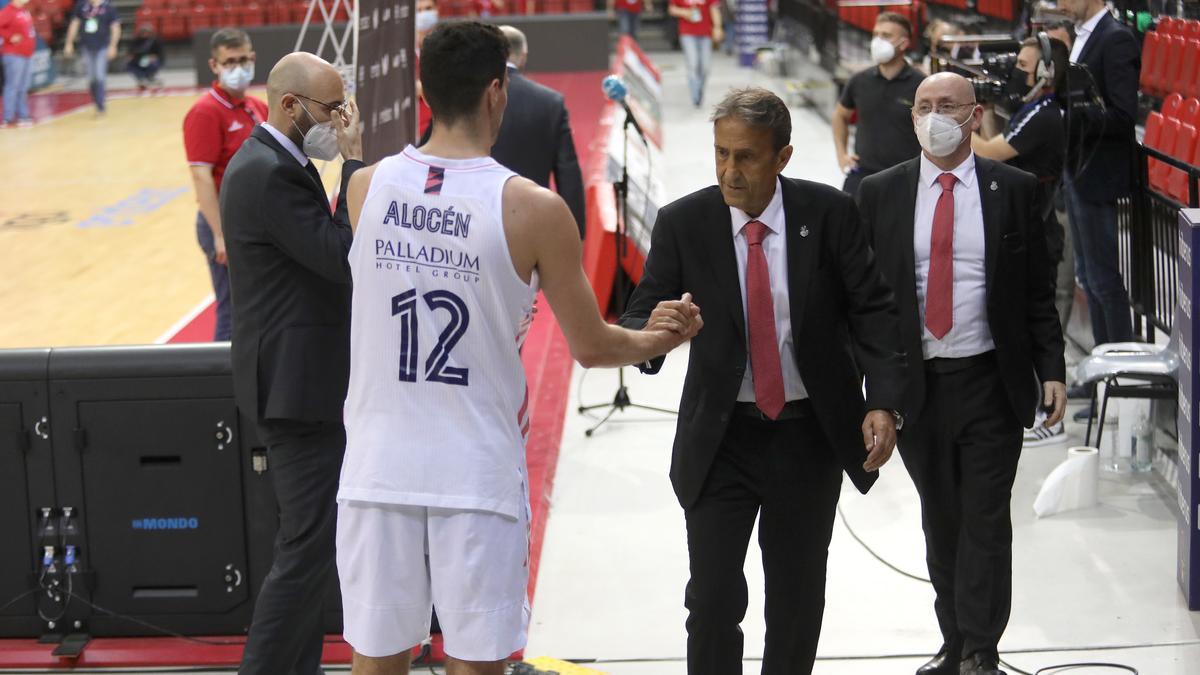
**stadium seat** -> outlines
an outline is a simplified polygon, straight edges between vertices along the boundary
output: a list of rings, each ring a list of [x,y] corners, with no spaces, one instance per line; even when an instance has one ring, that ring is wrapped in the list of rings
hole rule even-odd
[[[186,14],[175,9],[171,8],[161,15],[159,26],[159,37],[165,41],[181,41],[186,39],[191,36],[188,31],[188,22]]]
[[[287,24],[292,22],[291,15],[291,8],[289,4],[280,2],[273,2],[266,7],[266,20],[268,24]]]
[[[1187,39],[1184,51],[1184,62],[1180,72],[1181,87],[1178,91],[1187,97],[1200,97],[1200,38],[1193,37]],[[1195,25],[1200,26],[1200,22]]]
[[[1200,38],[1200,20],[1193,20],[1195,19],[1186,21],[1181,33],[1186,39]]]
[[[1181,35],[1171,35],[1168,39],[1165,57],[1167,62],[1162,83],[1162,90],[1167,94],[1180,91],[1180,75],[1186,41]]]
[[[1145,130],[1142,143],[1144,147],[1156,149],[1160,149],[1161,139],[1161,135],[1164,127],[1165,119],[1161,113],[1157,112],[1151,112],[1146,119]],[[1147,157],[1147,175],[1151,177],[1157,170],[1158,160]]]
[[[216,27],[216,15],[212,12],[204,5],[198,5],[192,7],[188,16],[189,26],[188,30],[189,34],[193,34],[201,29]]]
[[[1161,16],[1155,30],[1161,32],[1164,36],[1168,36],[1177,34],[1176,21],[1175,17],[1165,16]]]
[[[1184,162],[1190,162],[1194,153],[1197,136],[1196,128],[1188,124],[1181,124],[1177,135],[1175,144],[1170,154],[1174,158]],[[1168,193],[1182,204],[1188,205],[1188,178],[1187,173],[1171,166],[1168,175]]]
[[[1167,118],[1164,122],[1158,145],[1155,149],[1166,154],[1171,154],[1177,141],[1181,124],[1177,119]],[[1172,167],[1162,162],[1156,162],[1149,173],[1150,186],[1161,194],[1168,194],[1168,178]]]
[[[241,27],[255,27],[264,25],[265,21],[265,11],[262,6],[255,3],[249,3],[236,10],[235,19],[237,25]]]
[[[1161,35],[1156,31],[1151,31],[1146,34],[1143,42],[1141,62],[1141,70],[1139,76],[1139,86],[1142,91],[1153,94],[1155,87],[1151,76],[1159,65],[1162,58],[1161,43]]]
[[[160,26],[160,10],[150,7],[144,5],[136,10],[135,15],[135,20],[137,25],[147,25],[151,26],[156,34],[161,33]]]
[[[291,5],[291,22],[298,24],[303,23],[308,11],[309,6],[307,2],[297,2]],[[321,17],[318,9],[314,8],[313,15],[315,20],[320,20]]]
[[[1181,124],[1188,124],[1200,130],[1200,100],[1194,97],[1190,97],[1183,102],[1178,111],[1176,117],[1180,120]]]
[[[1161,111],[1164,117],[1170,119],[1177,119],[1184,100],[1182,95],[1177,92],[1165,97],[1163,103]]]

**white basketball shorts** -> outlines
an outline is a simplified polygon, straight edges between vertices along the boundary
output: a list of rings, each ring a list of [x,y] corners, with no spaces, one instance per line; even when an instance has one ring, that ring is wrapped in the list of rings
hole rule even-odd
[[[447,655],[465,661],[498,661],[525,647],[529,616],[527,589],[529,570],[529,512],[523,507],[519,520],[489,512],[347,501],[338,504],[337,561],[343,605],[344,639],[360,654],[374,658],[402,653],[429,637],[431,612],[435,607]]]

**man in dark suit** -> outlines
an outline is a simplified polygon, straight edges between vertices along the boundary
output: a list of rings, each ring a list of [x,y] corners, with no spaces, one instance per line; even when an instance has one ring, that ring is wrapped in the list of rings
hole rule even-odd
[[[584,187],[563,95],[522,75],[528,56],[527,40],[522,32],[510,26],[501,26],[510,46],[508,104],[498,137],[492,148],[492,157],[505,166],[543,187],[549,187],[553,175],[555,189],[567,204],[583,237],[586,231],[586,215]]]
[[[1103,100],[1103,107],[1080,100],[1067,109],[1068,153],[1064,182],[1073,240],[1076,276],[1086,294],[1095,344],[1132,340],[1133,335],[1130,302],[1120,271],[1117,237],[1117,200],[1130,194],[1134,161],[1134,132],[1137,108],[1140,49],[1132,31],[1113,18],[1104,0],[1064,0],[1059,4],[1076,20],[1076,35],[1069,60],[1087,67]],[[1076,91],[1082,82],[1067,83]],[[1074,393],[1081,396],[1089,393],[1079,389]]]
[[[822,621],[827,557],[843,469],[862,493],[867,491],[892,453],[904,387],[904,364],[892,295],[879,274],[851,198],[832,187],[779,176],[792,155],[790,114],[784,102],[765,89],[733,90],[713,111],[718,184],[674,201],[659,212],[643,277],[620,323],[629,327],[677,329],[687,320],[677,299],[686,287],[706,314],[705,328],[692,342],[672,455],[671,480],[686,518],[691,576],[686,589],[689,675],[742,673],[743,636],[740,627],[749,599],[743,568],[748,541],[757,516],[766,587],[766,635],[763,674],[796,675],[812,671]],[[657,373],[662,359],[643,366],[643,372]]]
[[[255,421],[268,450],[269,467],[279,506],[280,518],[273,565],[260,590],[242,661],[240,675],[317,674],[322,647],[321,598],[334,571],[336,494],[345,441],[342,412],[348,380],[351,279],[347,257],[352,237],[344,198],[332,216],[322,180],[310,158],[329,160],[343,154],[342,195],[352,173],[363,165],[357,111],[352,102],[345,102],[342,81],[334,67],[310,53],[294,53],[281,59],[268,78],[268,121],[256,128],[229,164],[221,194],[221,213],[226,238],[235,313],[232,346],[232,361],[237,405]]]
[[[884,275],[896,293],[900,330],[907,357],[906,426],[901,434],[900,453],[921,498],[928,567],[936,595],[935,610],[945,643],[935,658],[916,672],[922,675],[998,675],[997,645],[1008,620],[1011,601],[1012,534],[1010,500],[1025,428],[1032,426],[1041,382],[1050,427],[1061,420],[1066,400],[1063,338],[1055,310],[1042,222],[1035,209],[1037,182],[1033,175],[971,153],[971,133],[979,129],[982,114],[969,81],[955,73],[940,73],[927,78],[918,89],[913,118],[923,155],[863,180],[859,194],[859,208]]]

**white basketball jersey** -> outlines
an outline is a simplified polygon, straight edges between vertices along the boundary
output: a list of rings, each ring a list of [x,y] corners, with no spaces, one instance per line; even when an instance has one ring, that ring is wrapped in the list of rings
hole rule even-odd
[[[488,157],[454,161],[427,155],[411,147],[380,162],[373,176],[349,255],[353,281],[350,382],[345,411],[347,446],[337,499],[490,511],[516,518],[526,505],[524,437],[528,429],[526,379],[519,351],[532,316],[538,277],[526,284],[515,272],[502,222],[502,192],[513,173]]]

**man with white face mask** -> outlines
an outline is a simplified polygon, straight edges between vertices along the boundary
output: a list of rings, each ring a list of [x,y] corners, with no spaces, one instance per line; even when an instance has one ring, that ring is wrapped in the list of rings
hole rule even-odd
[[[859,72],[848,81],[835,108],[831,122],[838,163],[846,177],[842,190],[854,196],[861,179],[913,157],[919,150],[909,117],[916,89],[924,77],[923,73],[910,65],[904,55],[911,45],[912,28],[908,19],[898,13],[882,12],[877,18],[871,43],[871,56],[876,65]],[[857,118],[854,153],[848,150],[850,119],[856,111]]]
[[[198,206],[196,221],[197,238],[206,258],[216,302],[217,317],[214,341],[228,341],[232,334],[232,314],[225,244],[219,210],[218,195],[228,163],[256,126],[267,118],[267,107],[261,100],[244,95],[254,76],[255,55],[248,35],[242,30],[229,28],[216,31],[210,40],[211,54],[209,65],[214,77],[212,88],[199,98],[186,115],[183,125],[184,144]]]
[[[1022,446],[1023,428],[1032,426],[1038,404],[1047,410],[1049,427],[1061,421],[1066,403],[1064,342],[1054,305],[1043,219],[1036,211],[1037,179],[1027,172],[972,154],[971,134],[980,128],[982,112],[969,81],[955,73],[940,73],[923,80],[910,117],[923,150],[919,156],[862,181],[858,197],[860,213],[873,240],[881,271],[895,290],[902,338],[908,361],[907,420],[898,442],[901,457],[920,495],[929,572],[936,595],[934,607],[945,644],[917,675],[999,675],[997,646],[1009,618],[1012,590],[1011,491]]]
[[[274,561],[259,593],[240,670],[241,675],[316,675],[322,648],[322,598],[334,576],[335,495],[346,438],[341,415],[348,382],[351,278],[347,259],[352,237],[344,198],[333,214],[319,172],[310,159],[329,160],[343,154],[341,196],[352,173],[363,166],[357,107],[346,99],[341,77],[334,67],[313,54],[299,52],[283,57],[268,76],[268,119],[253,132],[229,164],[220,208],[227,244],[234,306],[232,365],[237,406],[256,424],[258,435],[268,449],[268,468],[280,511]]]

